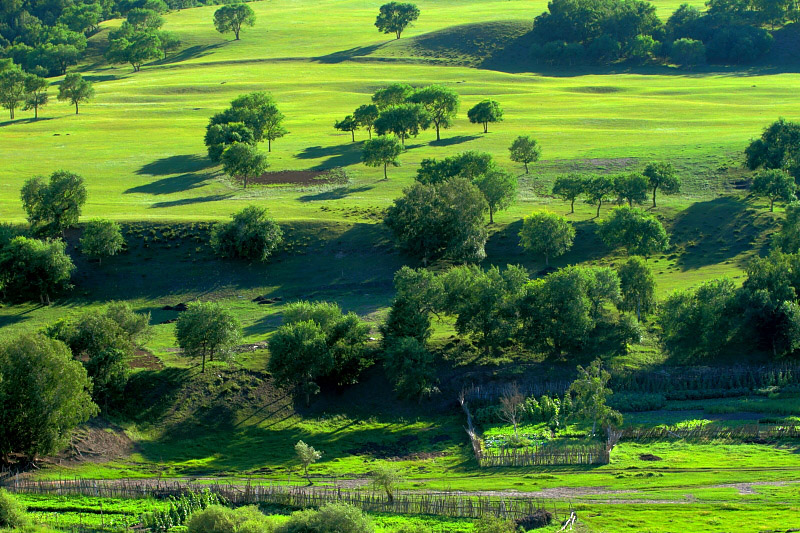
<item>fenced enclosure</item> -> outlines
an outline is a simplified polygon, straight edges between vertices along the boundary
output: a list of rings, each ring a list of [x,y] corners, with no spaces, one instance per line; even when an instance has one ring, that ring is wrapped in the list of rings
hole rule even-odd
[[[296,508],[318,507],[327,503],[347,503],[368,512],[437,516],[476,519],[490,515],[512,520],[520,519],[530,516],[540,509],[552,512],[555,519],[568,517],[572,509],[568,502],[522,497],[498,496],[477,496],[462,492],[435,492],[431,491],[397,492],[390,497],[383,492],[326,487],[307,487],[275,484],[261,485],[248,482],[242,485],[214,483],[208,484],[176,480],[91,480],[79,479],[52,481],[34,481],[21,479],[17,476],[2,486],[11,492],[52,495],[76,495],[103,498],[156,498],[179,497],[190,492],[211,491],[221,496],[234,506],[265,504],[273,504]]]
[[[718,439],[741,440],[778,440],[786,438],[800,438],[800,424],[747,424],[736,426],[725,426],[712,423],[692,427],[680,426],[661,426],[644,428],[636,427],[629,427],[622,430],[622,438],[626,440],[672,440],[676,439],[695,440],[714,440]]]

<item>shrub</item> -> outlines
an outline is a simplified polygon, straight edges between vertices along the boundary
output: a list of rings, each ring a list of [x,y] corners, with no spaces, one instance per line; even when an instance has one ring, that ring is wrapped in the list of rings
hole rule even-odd
[[[516,525],[527,531],[544,527],[550,524],[553,518],[552,513],[544,509],[539,509],[531,515],[515,520]]]
[[[217,224],[212,231],[211,244],[216,253],[223,257],[247,259],[257,261],[265,261],[275,250],[282,241],[283,234],[277,223],[267,216],[267,210],[256,206],[249,206],[233,215],[231,222]]]
[[[516,527],[514,522],[491,516],[485,516],[476,522],[473,531],[476,533],[516,533]]]
[[[19,503],[15,497],[3,489],[0,489],[0,528],[17,528],[25,526],[29,524],[29,519],[24,507]]]
[[[234,513],[232,510],[219,505],[213,505],[202,511],[193,514],[187,524],[189,533],[234,533],[236,522]]]
[[[279,533],[371,533],[375,530],[368,517],[360,510],[350,505],[330,503],[317,510],[306,510],[293,513],[288,521],[275,530]]]
[[[664,407],[666,400],[663,394],[650,394],[624,393],[616,392],[608,400],[609,406],[619,411],[636,412],[658,410]]]

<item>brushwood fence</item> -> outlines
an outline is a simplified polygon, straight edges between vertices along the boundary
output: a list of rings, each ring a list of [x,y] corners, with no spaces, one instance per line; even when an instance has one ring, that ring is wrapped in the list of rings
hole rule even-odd
[[[674,427],[662,426],[642,428],[638,427],[629,427],[621,430],[621,439],[638,441],[655,440],[670,440],[679,439],[699,441],[716,440],[742,440],[767,441],[791,438],[800,438],[800,424],[745,424],[737,426],[724,426],[713,423],[690,427]]]
[[[295,508],[319,507],[327,503],[347,503],[368,512],[381,512],[397,514],[432,515],[448,517],[477,519],[489,515],[512,520],[521,519],[532,515],[539,510],[546,510],[552,513],[557,520],[559,516],[568,517],[572,509],[568,502],[521,497],[487,496],[476,496],[461,492],[431,492],[395,493],[390,497],[382,492],[320,487],[304,487],[274,484],[264,485],[248,483],[244,485],[224,484],[207,484],[181,481],[119,480],[93,480],[79,479],[52,481],[34,481],[17,478],[3,485],[7,490],[20,493],[47,495],[74,495],[104,498],[124,498],[129,499],[178,497],[187,493],[208,490],[223,497],[234,506],[266,504],[274,504]]]

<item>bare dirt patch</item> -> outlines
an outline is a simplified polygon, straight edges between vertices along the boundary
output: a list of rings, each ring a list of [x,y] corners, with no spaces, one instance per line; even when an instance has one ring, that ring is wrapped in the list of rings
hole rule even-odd
[[[252,180],[253,183],[265,185],[298,185],[302,186],[323,185],[337,182],[337,176],[329,170],[316,171],[314,170],[283,170],[285,171],[266,172],[259,177]]]
[[[130,455],[135,450],[135,443],[125,434],[122,429],[100,418],[96,418],[75,430],[69,447],[55,459],[58,463],[106,462]]]
[[[651,454],[647,453],[649,454],[641,454],[639,457],[640,460],[645,461],[661,461],[662,459],[661,457]]]
[[[134,356],[129,363],[130,368],[139,368],[151,370],[160,370],[164,368],[163,362],[150,352],[145,350],[137,350],[134,352]]]

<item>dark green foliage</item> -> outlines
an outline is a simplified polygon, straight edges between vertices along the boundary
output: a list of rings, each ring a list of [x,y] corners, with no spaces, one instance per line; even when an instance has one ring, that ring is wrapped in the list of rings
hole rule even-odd
[[[369,518],[359,509],[350,505],[342,503],[329,503],[316,510],[310,509],[293,513],[287,522],[275,529],[277,533],[372,533],[374,528]]]
[[[26,334],[15,338],[7,338],[0,346],[0,442],[0,461],[7,464],[11,453],[22,453],[32,462],[38,457],[55,453],[68,444],[72,430],[98,411],[90,396],[91,383],[81,363],[74,360],[68,347],[61,342],[38,334]]]
[[[786,169],[793,175],[796,181],[800,175],[800,125],[780,118],[765,129],[760,138],[751,142],[745,150],[746,166],[753,171],[760,168],[769,169]]]
[[[483,133],[488,133],[488,124],[491,123],[503,121],[503,111],[499,103],[494,100],[488,99],[480,102],[471,108],[468,112],[469,122],[483,125]]]
[[[11,120],[15,119],[15,110],[23,103],[25,95],[25,87],[26,75],[19,68],[11,68],[0,72],[0,105],[9,110]]]
[[[141,17],[134,18],[139,26],[126,21],[119,29],[112,32],[109,37],[110,45],[106,53],[106,58],[112,63],[130,63],[136,73],[145,62],[159,58],[162,53],[162,43],[160,37],[160,33],[155,31],[159,26],[160,17],[154,12],[147,10],[141,10]],[[148,22],[147,13],[159,18]],[[145,25],[149,23],[155,25],[151,28]]]
[[[691,67],[705,63],[706,59],[706,47],[702,41],[683,37],[674,41],[670,47],[669,58],[674,63],[687,67]]]
[[[208,490],[201,492],[189,492],[178,498],[170,497],[169,509],[145,514],[141,516],[141,521],[144,526],[155,532],[165,532],[174,527],[184,525],[197,511],[201,511],[212,506],[226,505],[224,498]]]
[[[610,177],[603,175],[597,176],[590,176],[584,180],[583,192],[586,198],[586,203],[591,204],[596,204],[597,208],[596,217],[599,217],[601,207],[604,202],[610,201],[614,190],[614,182]]]
[[[221,159],[223,170],[230,177],[243,182],[243,188],[247,188],[247,185],[250,180],[260,177],[266,170],[269,166],[266,154],[261,153],[253,144],[236,142],[226,147],[222,154]]]
[[[638,412],[653,411],[663,409],[666,404],[666,399],[664,395],[655,393],[649,394],[621,392],[615,392],[607,400],[609,406],[618,411],[633,412]]]
[[[4,298],[14,301],[32,300],[38,298],[41,304],[50,304],[51,296],[70,287],[69,282],[75,267],[71,259],[66,253],[66,244],[60,240],[49,240],[45,241],[19,236],[11,240],[0,252],[0,285]]]
[[[360,127],[364,127],[368,132],[370,140],[375,120],[377,120],[379,113],[378,106],[371,104],[360,105],[354,112],[353,117],[359,126]]]
[[[473,530],[476,533],[516,533],[517,529],[515,524],[513,521],[489,515],[483,517],[475,523]]]
[[[461,177],[473,182],[496,167],[491,155],[485,152],[467,151],[439,160],[426,158],[422,160],[415,177],[416,181],[428,185],[437,184],[454,177]]]
[[[25,101],[23,109],[26,110],[34,109],[34,119],[38,119],[38,113],[39,109],[47,104],[49,100],[47,92],[50,83],[45,79],[36,75],[31,74],[25,77]]]
[[[214,12],[214,25],[218,32],[222,33],[233,32],[235,36],[235,40],[239,40],[240,36],[240,32],[243,26],[254,26],[256,17],[254,12],[250,6],[245,3],[238,3],[230,5],[225,5]]]
[[[355,142],[354,132],[360,127],[359,121],[355,119],[353,115],[348,115],[343,119],[334,123],[334,128],[341,131],[346,131],[351,133],[352,142]]]
[[[283,234],[277,223],[268,216],[267,209],[255,206],[249,206],[233,215],[231,222],[219,223],[214,226],[211,236],[211,245],[218,254],[223,257],[244,259],[252,261],[266,261],[283,241]]]
[[[528,164],[532,162],[538,161],[541,155],[541,149],[537,142],[529,136],[518,136],[509,148],[511,161],[520,162],[524,164],[526,174],[529,173],[529,169]]]
[[[625,311],[635,311],[639,321],[642,315],[646,315],[655,308],[656,303],[655,294],[655,280],[650,269],[641,257],[632,257],[618,269],[622,299],[619,308]]]
[[[671,163],[663,163],[651,163],[647,165],[643,173],[653,191],[652,195],[653,201],[653,207],[656,207],[656,193],[659,189],[664,194],[670,195],[680,193],[680,178],[676,175],[675,170]]]
[[[629,207],[633,207],[633,203],[643,203],[647,197],[649,182],[642,174],[629,174],[627,175],[619,175],[614,178],[614,188],[618,202],[627,202]]]
[[[384,222],[392,232],[402,250],[427,262],[441,258],[463,261],[476,261],[485,257],[484,247],[487,237],[487,232],[484,226],[484,214],[488,209],[487,202],[479,189],[463,178],[454,178],[436,185],[426,185],[417,183],[404,191],[404,195],[396,200],[388,210]]]
[[[196,301],[188,304],[187,309],[180,314],[177,320],[175,330],[176,338],[184,356],[192,358],[202,357],[201,374],[205,369],[206,358],[213,362],[215,357],[224,361],[231,361],[235,354],[235,349],[241,337],[241,325],[236,317],[216,302],[204,302]]]
[[[401,144],[404,146],[405,139],[410,136],[416,137],[420,131],[428,128],[431,122],[431,116],[422,105],[410,103],[405,103],[388,107],[381,111],[374,123],[374,127],[377,134],[382,136],[390,133],[395,135],[400,138]]]
[[[268,140],[268,151],[271,151],[271,142],[287,134],[287,130],[283,126],[284,115],[279,111],[275,102],[271,95],[265,92],[253,92],[236,98],[231,102],[231,106],[226,110],[211,117],[209,126],[236,123],[243,123],[252,133],[252,137],[255,143],[261,142],[264,140]],[[243,139],[239,142],[249,142]]]
[[[209,158],[215,163],[220,162],[223,153],[227,147],[235,143],[255,144],[255,138],[252,130],[243,123],[239,122],[229,122],[231,123],[213,124],[208,124],[204,140],[207,150]]]
[[[592,435],[594,436],[597,426],[604,428],[608,426],[619,426],[622,422],[622,415],[607,405],[607,398],[613,393],[608,386],[611,375],[602,368],[602,363],[600,359],[596,359],[586,368],[578,365],[578,378],[570,385],[568,393],[572,398],[573,406],[572,417],[581,420],[588,420],[592,422]]]
[[[492,168],[484,174],[478,176],[472,181],[483,194],[489,207],[489,223],[494,224],[493,216],[495,212],[506,209],[516,200],[518,183],[517,178],[508,172],[498,168]]]
[[[395,338],[386,345],[384,366],[388,378],[393,383],[395,392],[402,398],[419,399],[435,391],[436,373],[433,355],[419,339],[409,336]]]
[[[408,98],[409,102],[418,104],[422,106],[436,129],[437,141],[440,140],[440,129],[445,129],[450,127],[459,107],[459,96],[457,92],[452,89],[439,85],[432,85],[423,88],[416,91]]]
[[[68,101],[75,106],[75,113],[79,114],[79,103],[90,100],[94,95],[94,90],[91,82],[84,80],[79,73],[68,73],[59,87],[59,93],[57,97],[59,101]]]
[[[374,139],[370,139],[364,143],[362,151],[362,161],[366,166],[377,167],[383,166],[384,174],[384,179],[388,179],[387,174],[387,168],[390,164],[394,166],[399,166],[397,159],[402,151],[401,143],[394,136],[380,136]]]
[[[82,253],[88,256],[96,258],[101,262],[103,257],[108,257],[113,256],[120,252],[125,246],[125,241],[118,223],[108,220],[94,220],[87,223],[80,241]]]
[[[414,90],[410,85],[402,83],[395,83],[377,90],[372,96],[372,101],[379,111],[381,111],[389,107],[405,104],[414,92]]]
[[[602,222],[598,229],[598,233],[605,244],[611,248],[625,247],[629,255],[639,255],[648,256],[655,253],[664,251],[670,242],[663,226],[654,216],[645,213],[640,209],[623,206],[614,209],[608,219]]]
[[[391,2],[381,6],[379,14],[374,25],[383,33],[394,33],[398,40],[402,33],[408,25],[419,17],[420,11],[416,5],[408,3]]]
[[[77,223],[87,196],[83,178],[73,173],[61,170],[54,172],[47,183],[43,177],[36,177],[26,180],[20,192],[21,199],[33,232],[38,235],[51,237],[62,236],[64,231]]]
[[[333,370],[332,354],[327,350],[324,331],[314,321],[305,321],[297,323],[286,324],[277,329],[269,339],[270,358],[268,365],[268,369],[279,386],[293,388],[296,394],[304,394],[307,405],[310,401],[310,396],[319,392],[319,386],[315,381]]]
[[[568,251],[572,246],[575,235],[575,229],[563,216],[543,211],[525,217],[520,232],[520,245],[527,251],[544,256],[548,266],[550,257],[559,257]]]
[[[800,250],[800,203],[794,202],[786,206],[784,219],[780,231],[773,236],[773,242],[776,248],[784,253],[797,254]],[[0,248],[3,242],[0,238]]]

